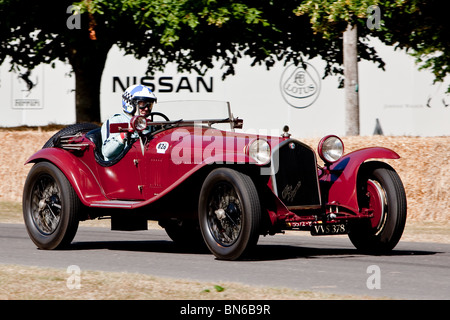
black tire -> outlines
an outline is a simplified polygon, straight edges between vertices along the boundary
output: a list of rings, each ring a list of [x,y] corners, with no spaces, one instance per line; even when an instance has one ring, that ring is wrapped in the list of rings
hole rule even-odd
[[[62,129],[56,133],[46,142],[42,148],[48,148],[55,147],[58,138],[62,136],[73,135],[74,135],[81,132],[81,133],[85,133],[91,131],[91,130],[99,128],[99,126],[95,124],[89,123],[78,123],[76,124],[70,125]]]
[[[379,162],[368,162],[362,166],[358,175],[358,197],[360,208],[367,208],[373,210],[373,217],[368,221],[353,224],[350,229],[349,238],[356,248],[362,252],[376,254],[382,254],[390,252],[398,243],[402,235],[406,223],[407,211],[407,202],[404,187],[400,178],[394,169],[385,163]]]
[[[25,182],[23,196],[23,216],[27,231],[32,241],[41,249],[57,249],[62,248],[71,243],[77,231],[79,222],[78,218],[82,205],[77,195],[69,182],[62,172],[54,165],[48,162],[39,162],[32,167]]]
[[[244,174],[228,168],[219,168],[212,171],[207,177],[204,182],[200,193],[199,202],[199,219],[200,227],[205,242],[209,249],[218,259],[229,260],[236,260],[248,254],[256,245],[260,234],[261,216],[261,210],[259,198],[256,188],[250,177]]]

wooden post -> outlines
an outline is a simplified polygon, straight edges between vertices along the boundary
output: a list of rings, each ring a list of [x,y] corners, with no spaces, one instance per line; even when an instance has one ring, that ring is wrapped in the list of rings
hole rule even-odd
[[[359,95],[358,73],[357,40],[357,29],[356,25],[353,26],[349,24],[343,36],[343,55],[344,71],[345,103],[345,134],[348,136],[360,135]]]

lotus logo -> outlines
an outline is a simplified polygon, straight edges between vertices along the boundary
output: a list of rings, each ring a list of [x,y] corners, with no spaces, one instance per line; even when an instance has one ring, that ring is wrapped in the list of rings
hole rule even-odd
[[[310,63],[306,63],[303,65],[295,66],[294,64],[288,65],[282,75],[280,83],[281,91],[283,97],[287,103],[296,108],[305,108],[314,103],[318,96],[320,91],[320,78],[318,73],[314,67]]]

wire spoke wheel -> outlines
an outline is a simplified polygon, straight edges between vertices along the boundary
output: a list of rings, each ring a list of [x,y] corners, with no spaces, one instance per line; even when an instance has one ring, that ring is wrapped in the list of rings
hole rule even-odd
[[[229,183],[223,182],[216,185],[211,192],[210,198],[208,202],[208,226],[216,241],[223,246],[229,246],[235,243],[238,238],[242,228],[242,211],[241,202],[233,187]]]
[[[83,207],[76,193],[68,180],[58,167],[51,163],[46,161],[37,163],[31,168],[24,185],[23,200],[22,204],[24,221],[31,240],[41,249],[58,249],[70,244],[74,237],[78,228],[80,211]]]
[[[207,177],[204,182],[200,193],[199,202],[199,222],[204,240],[209,249],[218,259],[231,260],[236,260],[248,254],[258,241],[261,225],[261,210],[258,192],[251,178],[247,175],[229,168],[219,168],[212,171]]]
[[[57,228],[60,222],[61,216],[61,199],[60,190],[55,181],[50,175],[42,175],[34,186],[32,191],[31,208],[31,213],[33,221],[39,231],[43,234],[48,235],[53,233]]]

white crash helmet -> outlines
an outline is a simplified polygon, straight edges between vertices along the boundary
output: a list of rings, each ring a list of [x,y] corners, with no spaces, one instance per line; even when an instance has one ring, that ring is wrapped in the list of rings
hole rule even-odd
[[[157,99],[153,92],[147,86],[141,85],[135,85],[128,87],[125,91],[122,96],[122,107],[124,112],[131,115],[134,115],[137,109],[136,105],[138,101],[143,101],[150,104],[157,101]]]

